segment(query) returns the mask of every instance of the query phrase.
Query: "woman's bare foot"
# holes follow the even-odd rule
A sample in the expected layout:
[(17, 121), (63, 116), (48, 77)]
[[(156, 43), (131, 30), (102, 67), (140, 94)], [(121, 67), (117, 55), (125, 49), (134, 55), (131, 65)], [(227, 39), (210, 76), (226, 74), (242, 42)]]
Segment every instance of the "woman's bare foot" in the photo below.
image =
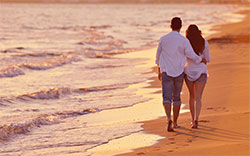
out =
[(198, 127), (198, 120), (196, 120), (192, 122), (192, 127), (191, 128), (197, 129)]
[(173, 126), (175, 128), (180, 128), (180, 126), (176, 123), (174, 121)]
[(196, 128), (198, 128), (198, 120), (195, 120)]

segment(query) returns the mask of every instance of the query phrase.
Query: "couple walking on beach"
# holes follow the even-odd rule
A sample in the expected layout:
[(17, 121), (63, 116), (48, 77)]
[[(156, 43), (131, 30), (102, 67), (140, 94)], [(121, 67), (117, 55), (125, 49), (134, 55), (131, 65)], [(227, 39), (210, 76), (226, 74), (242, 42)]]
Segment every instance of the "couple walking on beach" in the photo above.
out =
[[(206, 63), (210, 61), (209, 49), (208, 42), (202, 37), (201, 32), (196, 25), (190, 25), (186, 31), (186, 38), (179, 33), (182, 26), (182, 22), (179, 17), (175, 17), (171, 20), (171, 24), (172, 32), (160, 38), (159, 45), (157, 51), (156, 58), (156, 62), (158, 70), (158, 77), (162, 84), (162, 89), (163, 103), (164, 107), (167, 117), (168, 121), (168, 125), (167, 129), (169, 132), (174, 131), (174, 128), (178, 128), (177, 119), (178, 119), (181, 103), (181, 99), (180, 95), (184, 79), (185, 79), (186, 84), (189, 91), (189, 105), (192, 118), (192, 128), (198, 128), (198, 121), (202, 103), (202, 95), (207, 79), (207, 70)], [(173, 102), (173, 122), (171, 119), (171, 105)], [(186, 61), (187, 59), (187, 65), (185, 68)]]

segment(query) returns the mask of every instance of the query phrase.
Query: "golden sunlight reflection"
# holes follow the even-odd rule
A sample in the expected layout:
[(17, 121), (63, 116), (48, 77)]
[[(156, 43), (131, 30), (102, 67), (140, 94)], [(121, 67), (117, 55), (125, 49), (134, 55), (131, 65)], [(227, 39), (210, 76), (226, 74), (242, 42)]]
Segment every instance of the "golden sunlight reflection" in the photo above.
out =
[(142, 132), (138, 132), (140, 133), (135, 133), (125, 137), (118, 139), (113, 140), (108, 143), (101, 146), (99, 146), (93, 150), (91, 150), (89, 151), (95, 153), (91, 156), (109, 156), (118, 154), (125, 153), (132, 151), (131, 149), (135, 149), (137, 148), (149, 146), (158, 142), (156, 141), (163, 138), (165, 138), (160, 136), (151, 134), (146, 134)]
[[(133, 123), (156, 119), (156, 118), (165, 117), (165, 113), (162, 104), (162, 99), (160, 93), (154, 94), (162, 88), (146, 88), (152, 80), (147, 80), (146, 82), (131, 85), (126, 89), (132, 90), (136, 90), (136, 95), (141, 96), (145, 98), (150, 100), (146, 102), (137, 104), (130, 107), (123, 108), (103, 111), (95, 113), (94, 117), (90, 114), (88, 119), (92, 124), (87, 126), (96, 126), (102, 124), (102, 126), (129, 123)], [(154, 144), (157, 140), (161, 138), (160, 136), (151, 135), (142, 133), (137, 133), (139, 134), (134, 134), (124, 138), (117, 139), (105, 145), (100, 146), (91, 150), (93, 152), (96, 154), (93, 156), (108, 156), (109, 151), (113, 153), (113, 152), (120, 153), (126, 152), (130, 149), (133, 149)], [(125, 54), (120, 55), (115, 57), (130, 58), (134, 58), (143, 56), (147, 60), (134, 68), (140, 68), (144, 69), (145, 68), (150, 69), (155, 66), (152, 62), (155, 48), (152, 50), (148, 50), (131, 53)], [(185, 105), (182, 105), (181, 113), (188, 112), (190, 111), (188, 109), (184, 109)], [(138, 141), (135, 143), (127, 143), (133, 139), (137, 138), (139, 140), (144, 140), (142, 141)], [(119, 147), (123, 147), (122, 149)]]

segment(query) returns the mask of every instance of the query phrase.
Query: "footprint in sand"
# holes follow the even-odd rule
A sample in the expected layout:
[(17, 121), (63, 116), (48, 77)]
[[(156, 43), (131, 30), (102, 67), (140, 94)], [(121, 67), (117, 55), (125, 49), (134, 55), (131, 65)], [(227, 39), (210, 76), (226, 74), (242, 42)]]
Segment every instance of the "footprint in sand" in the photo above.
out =
[(144, 152), (140, 152), (135, 155), (145, 155), (145, 153)]
[(187, 139), (187, 142), (190, 143), (193, 141), (191, 139)]
[(201, 122), (206, 123), (211, 121), (208, 120), (199, 120), (199, 122)]
[(168, 138), (168, 140), (175, 140), (175, 138)]
[(211, 107), (206, 108), (209, 110), (213, 110), (215, 108)]
[(221, 110), (227, 112), (230, 111), (225, 108), (227, 107), (214, 107), (216, 108), (212, 107), (208, 107), (207, 110), (210, 110), (219, 111)]
[(169, 150), (168, 152), (173, 152), (173, 150)]

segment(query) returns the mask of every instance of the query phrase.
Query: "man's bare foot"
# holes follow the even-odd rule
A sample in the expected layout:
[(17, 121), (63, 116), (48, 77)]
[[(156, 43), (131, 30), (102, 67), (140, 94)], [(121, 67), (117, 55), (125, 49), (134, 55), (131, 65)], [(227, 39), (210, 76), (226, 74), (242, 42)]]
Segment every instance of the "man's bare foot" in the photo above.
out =
[(173, 132), (174, 130), (172, 126), (172, 120), (169, 120), (168, 123), (168, 129), (167, 127), (168, 132)]

